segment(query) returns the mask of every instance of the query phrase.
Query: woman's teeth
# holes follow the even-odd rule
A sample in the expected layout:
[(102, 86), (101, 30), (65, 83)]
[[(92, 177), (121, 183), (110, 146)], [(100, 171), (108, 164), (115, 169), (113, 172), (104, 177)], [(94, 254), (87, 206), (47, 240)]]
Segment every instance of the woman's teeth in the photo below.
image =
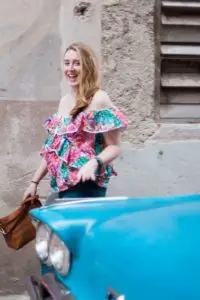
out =
[(68, 77), (71, 79), (73, 79), (77, 77), (77, 75), (68, 74)]

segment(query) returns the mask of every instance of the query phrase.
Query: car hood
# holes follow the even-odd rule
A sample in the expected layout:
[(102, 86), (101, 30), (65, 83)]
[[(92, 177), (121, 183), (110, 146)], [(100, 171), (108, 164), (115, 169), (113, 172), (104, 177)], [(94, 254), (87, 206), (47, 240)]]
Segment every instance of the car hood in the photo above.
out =
[(195, 195), (161, 198), (156, 198), (117, 200), (96, 200), (53, 205), (31, 211), (32, 216), (48, 225), (68, 246), (73, 254), (73, 265), (71, 273), (65, 278), (58, 275), (61, 281), (70, 287), (79, 300), (96, 300), (105, 299), (109, 287), (117, 292), (125, 295), (127, 299), (171, 299), (196, 299), (200, 297), (199, 281), (200, 257), (199, 253), (200, 247), (200, 237), (199, 233), (200, 223), (200, 195)]

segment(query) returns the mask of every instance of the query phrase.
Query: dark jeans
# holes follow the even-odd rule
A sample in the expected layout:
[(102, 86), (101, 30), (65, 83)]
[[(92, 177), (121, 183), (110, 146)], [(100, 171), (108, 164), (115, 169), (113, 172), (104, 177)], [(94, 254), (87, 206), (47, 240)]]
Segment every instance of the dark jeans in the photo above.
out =
[(89, 181), (83, 182), (82, 182), (71, 188), (65, 191), (59, 192), (59, 198), (88, 198), (101, 197), (105, 197), (106, 195), (106, 188), (104, 188), (99, 186), (94, 182), (90, 180)]

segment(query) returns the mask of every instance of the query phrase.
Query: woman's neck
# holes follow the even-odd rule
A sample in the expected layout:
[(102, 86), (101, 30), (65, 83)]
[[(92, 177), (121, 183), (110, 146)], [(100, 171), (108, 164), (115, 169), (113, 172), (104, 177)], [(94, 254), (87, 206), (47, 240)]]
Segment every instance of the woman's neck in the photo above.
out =
[(70, 88), (69, 93), (71, 96), (71, 97), (76, 98), (77, 92), (77, 88)]

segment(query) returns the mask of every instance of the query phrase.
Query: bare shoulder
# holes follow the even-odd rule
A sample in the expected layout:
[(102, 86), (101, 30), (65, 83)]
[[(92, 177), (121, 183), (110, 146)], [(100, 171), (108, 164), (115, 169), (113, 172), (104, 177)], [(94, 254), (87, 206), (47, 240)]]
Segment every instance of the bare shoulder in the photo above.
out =
[(98, 90), (95, 94), (92, 101), (90, 105), (90, 109), (94, 109), (98, 110), (110, 107), (113, 107), (114, 105), (110, 98), (106, 92), (102, 90)]

